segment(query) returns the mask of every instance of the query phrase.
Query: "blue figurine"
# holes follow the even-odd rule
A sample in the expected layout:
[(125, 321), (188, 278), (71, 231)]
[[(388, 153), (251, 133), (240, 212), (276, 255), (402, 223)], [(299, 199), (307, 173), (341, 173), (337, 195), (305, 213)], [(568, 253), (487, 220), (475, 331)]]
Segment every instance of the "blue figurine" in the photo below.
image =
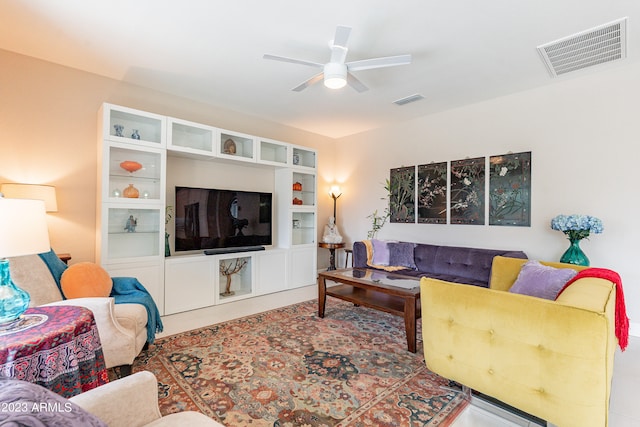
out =
[(140, 135), (137, 129), (134, 129), (132, 134), (131, 137), (131, 138), (136, 140), (140, 140)]
[(135, 229), (137, 225), (137, 218), (136, 220), (131, 214), (126, 223), (126, 225), (124, 229), (128, 232), (131, 233), (135, 232)]

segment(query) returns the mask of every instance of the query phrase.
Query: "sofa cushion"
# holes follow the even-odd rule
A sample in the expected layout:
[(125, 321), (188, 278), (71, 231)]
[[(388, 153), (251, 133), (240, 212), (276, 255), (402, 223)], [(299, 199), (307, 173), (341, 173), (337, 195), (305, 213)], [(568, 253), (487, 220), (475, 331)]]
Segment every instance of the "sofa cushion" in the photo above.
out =
[(24, 255), (26, 256), (13, 257), (9, 258), (12, 279), (17, 286), (29, 293), (30, 297), (30, 306), (32, 307), (63, 300), (62, 295), (49, 269), (43, 260), (37, 255)]
[(371, 240), (373, 247), (373, 256), (372, 263), (375, 265), (379, 265), (386, 266), (390, 265), (389, 261), (390, 255), (388, 244), (389, 242), (381, 240), (375, 239)]
[(488, 284), (490, 276), (493, 259), (495, 256), (504, 254), (506, 251), (497, 250), (473, 248), (440, 246), (437, 252), (433, 272), (434, 273), (456, 276), (467, 279), (474, 279)]
[(408, 268), (415, 270), (417, 268), (414, 259), (414, 250), (416, 245), (413, 243), (403, 242), (399, 242), (395, 243), (391, 242), (387, 244), (388, 246), (390, 254), (389, 260), (389, 264), (393, 266), (400, 266)]
[(523, 265), (517, 278), (509, 292), (543, 298), (551, 300), (555, 300), (558, 294), (565, 284), (577, 274), (576, 270), (568, 268), (556, 268), (540, 264), (538, 261), (532, 260), (527, 262)]
[(64, 271), (61, 278), (61, 286), (64, 296), (68, 299), (90, 297), (109, 297), (112, 287), (112, 280), (108, 273), (101, 267), (95, 263), (87, 262), (82, 262), (71, 266)]
[(418, 244), (414, 250), (414, 258), (416, 265), (418, 271), (425, 272), (432, 272), (436, 271), (435, 262), (436, 264), (436, 255), (440, 246), (428, 244)]

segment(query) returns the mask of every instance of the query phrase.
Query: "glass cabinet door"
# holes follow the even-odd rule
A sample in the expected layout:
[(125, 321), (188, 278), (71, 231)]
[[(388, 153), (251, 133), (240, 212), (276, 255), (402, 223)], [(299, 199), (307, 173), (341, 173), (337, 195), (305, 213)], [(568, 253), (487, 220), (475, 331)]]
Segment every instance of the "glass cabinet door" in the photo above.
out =
[(303, 245), (315, 243), (316, 237), (315, 214), (314, 212), (300, 212), (294, 211), (292, 214), (291, 233), (292, 239), (292, 245)]
[(294, 207), (305, 206), (314, 206), (316, 198), (316, 190), (315, 175), (306, 173), (294, 172), (292, 175), (292, 195), (293, 193), (292, 204)]
[(259, 153), (258, 162), (265, 164), (268, 164), (276, 166), (287, 166), (288, 158), (290, 147), (288, 144), (264, 139), (260, 139), (258, 143), (258, 149)]
[(151, 146), (159, 146), (164, 147), (166, 143), (165, 129), (166, 117), (133, 109), (108, 104), (104, 104), (103, 109), (104, 120), (103, 133), (103, 138), (118, 142)]
[(206, 156), (211, 156), (215, 154), (215, 142), (218, 137), (216, 128), (191, 122), (169, 118), (168, 121), (168, 138), (167, 147), (169, 150)]
[(243, 161), (255, 161), (255, 139), (253, 136), (236, 133), (228, 131), (221, 131), (219, 139), (218, 156), (224, 158)]
[(153, 257), (164, 256), (164, 222), (163, 224), (164, 214), (160, 208), (141, 209), (122, 206), (110, 206), (105, 208), (106, 212), (104, 216), (107, 222), (107, 231), (103, 248), (107, 260), (122, 260), (128, 258)]
[(163, 180), (165, 179), (164, 172), (164, 167), (166, 160), (166, 153), (162, 150), (156, 150), (143, 148), (137, 149), (113, 143), (105, 145), (105, 166), (108, 167), (107, 185), (103, 189), (108, 192), (103, 197), (112, 202), (124, 199), (140, 203), (152, 201), (163, 202), (165, 198)]
[(292, 152), (292, 166), (299, 167), (316, 168), (316, 153), (313, 151), (305, 149), (298, 147), (293, 147)]

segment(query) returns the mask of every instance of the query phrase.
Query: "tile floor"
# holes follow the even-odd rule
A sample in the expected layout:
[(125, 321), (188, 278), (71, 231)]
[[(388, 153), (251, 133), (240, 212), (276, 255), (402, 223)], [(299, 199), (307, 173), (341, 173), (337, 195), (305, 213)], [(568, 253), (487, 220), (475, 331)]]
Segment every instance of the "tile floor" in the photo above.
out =
[[(625, 352), (617, 351), (615, 356), (611, 398), (610, 402), (609, 427), (635, 427), (640, 426), (640, 379), (640, 337), (630, 337), (629, 344)], [(516, 418), (498, 416), (479, 407), (472, 405), (467, 408), (451, 426), (456, 427), (505, 427), (528, 426), (538, 426)]]

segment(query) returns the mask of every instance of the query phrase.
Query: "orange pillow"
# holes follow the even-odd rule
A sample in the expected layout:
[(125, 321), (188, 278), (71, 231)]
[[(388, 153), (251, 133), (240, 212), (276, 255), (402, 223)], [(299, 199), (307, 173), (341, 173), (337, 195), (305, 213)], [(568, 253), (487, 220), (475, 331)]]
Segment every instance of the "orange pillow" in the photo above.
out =
[(112, 280), (108, 273), (101, 267), (95, 263), (87, 262), (82, 262), (69, 266), (61, 276), (61, 287), (64, 295), (67, 299), (89, 297), (108, 297), (112, 289)]

